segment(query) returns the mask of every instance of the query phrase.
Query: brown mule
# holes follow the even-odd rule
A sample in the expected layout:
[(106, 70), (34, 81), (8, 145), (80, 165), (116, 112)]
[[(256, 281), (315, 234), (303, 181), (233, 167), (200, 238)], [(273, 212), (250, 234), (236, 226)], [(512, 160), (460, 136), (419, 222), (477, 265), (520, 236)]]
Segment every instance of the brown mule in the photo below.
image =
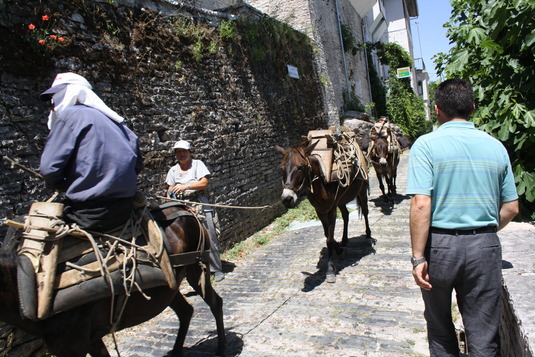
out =
[[(284, 205), (288, 208), (296, 207), (300, 191), (306, 190), (308, 199), (314, 208), (322, 224), (327, 241), (328, 255), (328, 266), (326, 276), (327, 282), (335, 282), (336, 269), (333, 259), (334, 252), (341, 253), (343, 247), (347, 246), (348, 240), (348, 229), (349, 213), (346, 204), (356, 198), (357, 202), (360, 207), (365, 220), (367, 238), (372, 238), (368, 220), (368, 179), (358, 168), (354, 171), (359, 173), (352, 179), (347, 187), (343, 187), (336, 181), (327, 183), (322, 177), (320, 163), (317, 157), (311, 153), (316, 143), (305, 147), (289, 148), (276, 147), (283, 157), (280, 167), (282, 175), (283, 191), (281, 198)], [(335, 240), (334, 235), (337, 207), (341, 211), (344, 224), (343, 235), (340, 243)], [(353, 163), (359, 160), (355, 157)]]
[[(5, 322), (30, 334), (44, 339), (50, 353), (60, 357), (85, 357), (88, 353), (94, 357), (106, 357), (110, 356), (102, 340), (105, 335), (111, 332), (112, 326), (110, 322), (111, 298), (104, 298), (63, 312), (43, 320), (35, 321), (24, 318), (21, 312), (17, 284), (17, 271), (21, 257), (16, 254), (16, 244), (8, 244), (0, 252), (0, 320)], [(182, 356), (182, 349), (193, 313), (193, 308), (178, 289), (171, 289), (166, 285), (147, 289), (142, 292), (151, 298), (148, 300), (138, 292), (133, 293), (128, 299), (116, 330), (120, 330), (140, 324), (156, 316), (169, 307), (177, 314), (180, 324), (173, 349), (167, 355), (172, 356)], [(218, 338), (217, 355), (221, 356), (225, 354), (226, 342), (223, 319), (222, 298), (216, 293), (211, 284), (209, 270), (204, 273), (201, 264), (191, 264), (174, 268), (178, 287), (184, 278), (209, 306), (216, 320)], [(199, 239), (203, 233), (207, 234), (194, 216), (190, 215), (179, 215), (173, 220), (159, 222), (165, 232), (169, 256), (198, 250), (202, 248), (209, 251), (209, 239), (204, 240), (204, 247), (199, 247)], [(174, 205), (163, 210), (166, 216), (183, 209)], [(10, 242), (7, 236), (5, 241)]]
[[(370, 150), (369, 156), (377, 176), (379, 184), (383, 197), (392, 201), (396, 194), (396, 189), (397, 167), (400, 161), (399, 148), (397, 144), (395, 149), (391, 149), (386, 138), (382, 137), (378, 137), (372, 142)], [(383, 178), (387, 186), (387, 194), (385, 194), (385, 190), (383, 182)]]

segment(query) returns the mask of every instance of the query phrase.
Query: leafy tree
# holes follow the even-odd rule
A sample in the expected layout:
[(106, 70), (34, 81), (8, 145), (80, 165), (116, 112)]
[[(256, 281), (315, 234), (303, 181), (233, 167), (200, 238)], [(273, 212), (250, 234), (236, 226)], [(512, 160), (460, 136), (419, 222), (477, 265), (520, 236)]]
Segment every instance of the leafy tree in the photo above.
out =
[(367, 45), (377, 50), (377, 54), (381, 64), (390, 66), (389, 73), (387, 98), (387, 108), (391, 121), (396, 124), (401, 128), (405, 135), (415, 139), (421, 135), (430, 131), (432, 124), (426, 120), (425, 106), (423, 100), (413, 91), (408, 78), (397, 79), (396, 69), (400, 67), (411, 67), (413, 62), (410, 56), (404, 48), (398, 44), (394, 43), (376, 43)]
[(436, 89), (441, 82), (433, 81), (429, 83), (428, 87), (429, 93), (430, 105), (431, 117), (431, 121), (432, 121), (434, 125), (438, 125), (438, 121), (434, 107), (435, 103), (434, 98), (434, 94), (436, 90)]
[(454, 46), (447, 55), (442, 53), (434, 57), (438, 73), (445, 74), (447, 78), (463, 78), (469, 80), (474, 87), (476, 110), (472, 119), (478, 127), (486, 131), (504, 143), (509, 153), (512, 163), (518, 192), (521, 197), (522, 217), (535, 219), (535, 79), (534, 53), (535, 37), (535, 2), (531, 0), (451, 0), (453, 11), (449, 22), (444, 25), (448, 30), (447, 35)]

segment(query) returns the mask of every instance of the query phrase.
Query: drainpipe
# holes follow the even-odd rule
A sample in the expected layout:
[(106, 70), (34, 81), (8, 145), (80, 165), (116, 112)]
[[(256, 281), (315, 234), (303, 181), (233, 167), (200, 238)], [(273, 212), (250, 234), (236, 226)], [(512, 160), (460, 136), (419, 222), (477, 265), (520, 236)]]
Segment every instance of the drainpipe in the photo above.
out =
[(347, 68), (345, 56), (345, 48), (344, 50), (342, 31), (340, 18), (339, 13), (338, 0), (335, 0), (335, 6), (336, 14), (338, 25), (340, 41), (341, 47), (344, 72), (345, 80), (346, 84), (347, 98), (349, 101), (350, 95), (349, 83), (347, 73)]
[(367, 28), (363, 19), (361, 26), (364, 48), (364, 53), (366, 69), (367, 78), (368, 86), (368, 90), (369, 94), (370, 102), (373, 102), (372, 92), (371, 87), (371, 83), (368, 58), (367, 54), (367, 50), (368, 51), (365, 45), (366, 44), (365, 37), (365, 28)]

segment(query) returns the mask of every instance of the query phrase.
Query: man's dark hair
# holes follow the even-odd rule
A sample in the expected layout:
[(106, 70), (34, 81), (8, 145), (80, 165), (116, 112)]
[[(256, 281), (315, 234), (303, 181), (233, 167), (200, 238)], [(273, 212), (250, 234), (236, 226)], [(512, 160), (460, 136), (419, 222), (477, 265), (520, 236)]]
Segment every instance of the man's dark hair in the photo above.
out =
[(435, 92), (435, 104), (451, 119), (456, 118), (460, 118), (468, 120), (473, 110), (474, 104), (474, 96), (472, 87), (468, 81), (461, 79), (450, 79), (441, 83), (437, 88)]

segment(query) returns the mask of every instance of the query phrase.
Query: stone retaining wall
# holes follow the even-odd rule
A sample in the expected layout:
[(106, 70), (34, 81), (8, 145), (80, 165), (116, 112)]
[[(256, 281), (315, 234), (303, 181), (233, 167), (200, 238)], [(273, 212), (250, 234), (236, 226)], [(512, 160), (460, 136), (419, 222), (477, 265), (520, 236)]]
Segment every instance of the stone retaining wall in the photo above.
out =
[[(139, 189), (155, 204), (154, 196), (163, 194), (165, 174), (174, 163), (171, 147), (177, 139), (186, 139), (193, 143), (195, 157), (204, 161), (213, 174), (209, 191), (212, 202), (225, 205), (254, 206), (272, 205), (263, 211), (220, 209), (224, 248), (262, 228), (284, 210), (278, 202), (281, 191), (278, 167), (280, 156), (274, 149), (275, 144), (286, 146), (297, 144), (301, 136), (309, 130), (327, 126), (322, 105), (322, 89), (316, 74), (310, 42), (306, 36), (243, 6), (228, 11), (240, 14), (242, 20), (237, 22), (237, 31), (233, 37), (224, 39), (219, 35), (219, 25), (225, 18), (170, 5), (168, 2), (145, 1), (143, 6), (121, 5), (121, 1), (61, 1), (43, 0), (38, 3), (7, 1), (0, 3), (0, 119), (0, 153), (18, 160), (26, 166), (37, 170), (47, 134), (46, 121), (49, 107), (38, 100), (38, 94), (50, 85), (56, 73), (70, 71), (83, 75), (93, 84), (94, 90), (108, 105), (126, 118), (126, 122), (139, 136), (146, 167), (139, 180)], [(40, 181), (19, 170), (14, 170), (2, 159), (0, 171), (0, 218), (27, 213), (30, 203), (48, 198), (53, 193), (45, 189)], [(39, 30), (48, 26), (51, 33), (64, 38), (57, 48), (48, 50), (31, 38), (30, 22)], [(300, 79), (289, 78), (286, 65), (289, 60), (299, 69)], [(42, 21), (41, 15), (48, 15), (50, 20)]]
[(501, 357), (533, 357), (533, 352), (531, 351), (529, 339), (521, 327), (521, 320), (514, 308), (514, 302), (509, 292), (507, 285), (504, 283), (502, 293), (502, 307), (503, 311), (501, 321), (500, 329)]
[(535, 226), (531, 223), (511, 222), (502, 230), (498, 233), (502, 247), (502, 267), (503, 279), (502, 283), (503, 311), (500, 329), (501, 345), (501, 357), (533, 357), (535, 350), (534, 338), (535, 334), (535, 301), (532, 296), (535, 289), (535, 250)]

